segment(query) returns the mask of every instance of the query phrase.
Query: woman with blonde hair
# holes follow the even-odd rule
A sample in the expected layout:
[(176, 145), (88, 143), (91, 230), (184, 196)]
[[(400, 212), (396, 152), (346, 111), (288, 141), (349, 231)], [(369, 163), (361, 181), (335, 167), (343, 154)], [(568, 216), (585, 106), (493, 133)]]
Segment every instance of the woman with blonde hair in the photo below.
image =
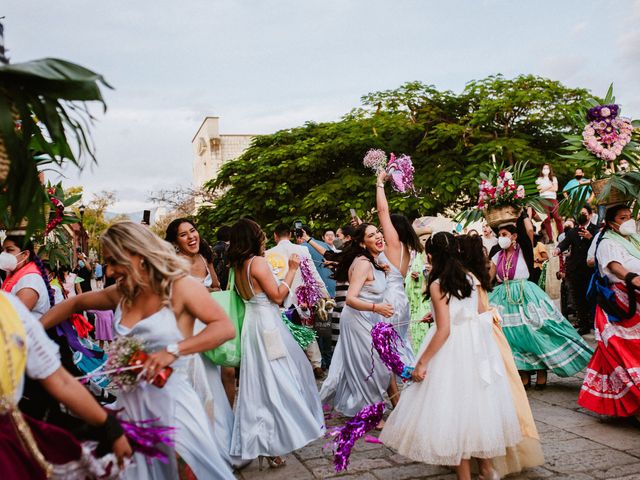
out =
[[(42, 319), (45, 328), (50, 328), (76, 312), (88, 309), (115, 309), (114, 330), (117, 336), (132, 336), (141, 340), (150, 354), (144, 366), (147, 381), (151, 379), (165, 367), (171, 365), (174, 371), (162, 389), (143, 381), (128, 390), (118, 392), (118, 407), (123, 408), (125, 417), (134, 420), (156, 419), (159, 424), (176, 427), (175, 450), (198, 478), (233, 479), (232, 472), (220, 456), (202, 404), (186, 374), (188, 356), (214, 348), (235, 336), (235, 329), (222, 309), (211, 297), (201, 282), (190, 276), (187, 264), (176, 255), (172, 246), (155, 235), (147, 227), (128, 221), (113, 224), (101, 237), (107, 275), (116, 280), (116, 285), (97, 292), (88, 292), (67, 300), (49, 311)], [(126, 478), (145, 479), (174, 479), (179, 475), (174, 450), (167, 448), (168, 463), (148, 462), (142, 455), (136, 454), (136, 463), (126, 471)], [(207, 325), (199, 334), (192, 336), (195, 317)]]

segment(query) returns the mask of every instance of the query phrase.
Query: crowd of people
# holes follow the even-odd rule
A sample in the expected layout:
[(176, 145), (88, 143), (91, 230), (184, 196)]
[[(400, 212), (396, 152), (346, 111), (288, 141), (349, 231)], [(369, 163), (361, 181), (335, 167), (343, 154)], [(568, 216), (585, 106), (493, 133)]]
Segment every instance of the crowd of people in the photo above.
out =
[[(52, 270), (36, 253), (33, 243), (21, 232), (8, 232), (0, 256), (0, 268), (5, 272), (0, 299), (4, 345), (26, 348), (26, 377), (13, 363), (4, 375), (15, 376), (10, 395), (2, 392), (24, 415), (35, 439), (29, 449), (20, 447), (10, 421), (3, 417), (0, 462), (10, 478), (71, 478), (94, 475), (139, 479), (182, 478), (233, 478), (233, 471), (258, 458), (260, 468), (284, 468), (287, 455), (326, 434), (325, 415), (330, 409), (351, 418), (368, 405), (385, 401), (390, 414), (376, 426), (386, 446), (418, 462), (455, 467), (459, 479), (470, 479), (474, 458), (481, 477), (488, 480), (545, 462), (526, 394), (527, 388), (545, 389), (550, 371), (563, 378), (587, 370), (577, 403), (602, 415), (629, 416), (640, 415), (640, 370), (639, 337), (640, 241), (632, 211), (625, 204), (610, 205), (598, 219), (588, 202), (574, 219), (560, 218), (557, 201), (558, 183), (550, 165), (544, 165), (537, 183), (547, 211), (544, 220), (526, 208), (515, 222), (464, 233), (435, 232), (389, 210), (385, 190), (387, 175), (382, 171), (375, 182), (377, 222), (363, 223), (356, 216), (341, 228), (324, 230), (319, 240), (303, 221), (275, 226), (272, 247), (267, 249), (268, 236), (254, 219), (247, 216), (217, 230), (218, 242), (210, 248), (190, 218), (173, 220), (162, 240), (146, 226), (127, 221), (112, 224), (101, 237), (102, 264), (76, 251), (76, 272)], [(140, 338), (148, 351), (139, 383), (115, 389), (104, 369), (111, 343), (121, 338)], [(398, 352), (403, 364), (413, 368), (410, 383), (401, 382), (372, 347), (371, 331), (380, 321), (391, 324), (399, 337)], [(122, 422), (151, 420), (173, 429), (173, 441), (158, 445), (163, 461), (133, 447)], [(205, 353), (240, 337), (240, 361), (237, 367), (214, 364)], [(211, 294), (228, 290), (243, 299), (244, 315), (240, 330)], [(296, 292), (313, 283), (322, 299), (313, 305), (305, 303)], [(558, 305), (547, 292), (553, 276), (562, 282), (563, 301)], [(294, 329), (312, 329), (315, 338), (301, 346)], [(565, 186), (567, 196), (584, 181), (577, 169), (574, 184)], [(595, 330), (595, 353), (582, 336)], [(542, 238), (535, 234), (535, 220), (542, 220)], [(558, 271), (547, 266), (557, 257)], [(173, 372), (157, 382), (169, 366)], [(83, 386), (76, 378), (89, 378)]]

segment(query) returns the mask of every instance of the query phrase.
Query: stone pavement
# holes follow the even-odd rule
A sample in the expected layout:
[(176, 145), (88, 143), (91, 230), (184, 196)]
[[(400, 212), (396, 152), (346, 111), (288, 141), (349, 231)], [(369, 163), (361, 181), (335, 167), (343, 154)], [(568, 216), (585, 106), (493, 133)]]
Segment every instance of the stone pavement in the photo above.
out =
[[(596, 415), (579, 407), (576, 401), (581, 384), (582, 374), (568, 378), (560, 378), (550, 373), (548, 387), (543, 391), (530, 390), (528, 394), (532, 410), (537, 423), (546, 461), (543, 466), (512, 475), (508, 479), (590, 480), (595, 479), (640, 480), (640, 424), (634, 419), (613, 419)], [(330, 449), (322, 450), (326, 440), (321, 439), (287, 456), (287, 466), (277, 469), (266, 469), (260, 472), (256, 461), (237, 474), (237, 479), (296, 480), (335, 478), (342, 480), (407, 480), (411, 479), (456, 480), (453, 471), (446, 468), (415, 463), (379, 444), (372, 444), (359, 440), (352, 454), (348, 471), (337, 475), (333, 469)], [(338, 418), (331, 421), (331, 425), (340, 425), (343, 419)]]

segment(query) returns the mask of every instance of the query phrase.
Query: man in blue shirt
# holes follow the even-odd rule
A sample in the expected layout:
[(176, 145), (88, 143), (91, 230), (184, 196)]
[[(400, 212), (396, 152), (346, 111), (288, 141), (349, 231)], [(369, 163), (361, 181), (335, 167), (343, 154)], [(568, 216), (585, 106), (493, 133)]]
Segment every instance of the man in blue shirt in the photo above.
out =
[[(584, 174), (582, 168), (576, 168), (573, 179), (568, 182), (563, 189), (563, 195), (567, 198), (572, 197), (572, 199), (576, 200), (578, 195), (582, 194), (584, 189), (577, 188), (583, 185), (589, 185), (590, 181), (584, 178)], [(592, 190), (590, 186), (587, 186), (587, 197), (583, 197), (583, 201), (586, 202), (589, 200), (592, 194)]]

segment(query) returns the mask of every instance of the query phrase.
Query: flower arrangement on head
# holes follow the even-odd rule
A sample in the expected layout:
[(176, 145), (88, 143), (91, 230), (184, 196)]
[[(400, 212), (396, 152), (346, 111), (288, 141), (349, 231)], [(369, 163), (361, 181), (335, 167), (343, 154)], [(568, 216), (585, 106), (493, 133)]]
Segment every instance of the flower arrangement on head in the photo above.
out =
[(536, 170), (528, 167), (528, 163), (519, 161), (508, 167), (495, 164), (495, 156), (493, 156), (493, 165), (488, 174), (482, 173), (478, 188), (478, 198), (474, 205), (456, 216), (455, 220), (465, 225), (481, 220), (483, 215), (490, 225), (514, 221), (524, 207), (531, 206), (538, 210), (542, 210), (542, 201), (539, 197), (536, 182), (537, 175)]
[[(575, 129), (582, 130), (580, 134), (564, 134), (565, 144), (561, 157), (572, 161), (580, 168), (592, 170), (595, 178), (591, 185), (599, 203), (616, 203), (605, 201), (614, 191), (618, 191), (617, 199), (635, 199), (640, 193), (640, 175), (639, 171), (640, 145), (637, 140), (638, 129), (640, 121), (627, 118), (621, 116), (622, 107), (616, 103), (612, 84), (602, 101), (591, 98), (579, 105), (578, 111), (573, 118)], [(589, 185), (585, 185), (571, 198), (569, 212), (580, 208), (590, 193)], [(631, 172), (621, 164), (624, 159), (631, 168)]]
[(384, 151), (379, 149), (370, 149), (366, 154), (363, 160), (363, 165), (377, 172), (382, 170), (386, 171), (390, 178), (391, 183), (394, 190), (400, 193), (415, 193), (414, 180), (414, 168), (410, 156), (404, 154), (396, 157), (394, 153), (390, 154), (389, 159)]

